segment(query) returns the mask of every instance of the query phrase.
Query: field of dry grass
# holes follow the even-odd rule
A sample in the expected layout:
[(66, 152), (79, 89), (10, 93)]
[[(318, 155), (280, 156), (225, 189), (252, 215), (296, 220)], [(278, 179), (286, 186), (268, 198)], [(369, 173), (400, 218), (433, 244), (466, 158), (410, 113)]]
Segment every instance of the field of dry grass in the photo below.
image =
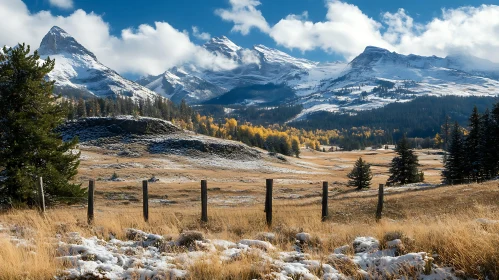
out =
[[(360, 155), (373, 165), (373, 186), (386, 181), (389, 162), (394, 155), (392, 151), (377, 151), (326, 153), (304, 151), (300, 159), (287, 158), (287, 162), (270, 158), (255, 162), (210, 161), (174, 156), (149, 155), (138, 158), (125, 158), (114, 155), (112, 151), (104, 151), (93, 148), (85, 148), (78, 181), (85, 184), (89, 178), (96, 178), (96, 208), (95, 225), (86, 225), (86, 209), (83, 203), (71, 206), (59, 206), (48, 210), (43, 218), (35, 210), (15, 210), (0, 214), (0, 279), (50, 279), (67, 264), (56, 261), (54, 236), (71, 232), (79, 232), (83, 235), (108, 239), (110, 233), (119, 238), (125, 238), (125, 228), (134, 228), (166, 236), (175, 236), (186, 230), (202, 231), (207, 237), (235, 241), (245, 238), (254, 238), (258, 233), (271, 231), (277, 235), (276, 246), (282, 250), (291, 250), (297, 232), (308, 232), (321, 241), (321, 245), (308, 253), (319, 258), (328, 254), (335, 248), (350, 243), (356, 236), (372, 236), (382, 241), (386, 233), (399, 232), (405, 237), (407, 252), (429, 252), (438, 255), (436, 262), (442, 265), (454, 267), (461, 275), (482, 279), (499, 279), (499, 223), (493, 223), (499, 219), (499, 182), (495, 181), (482, 184), (451, 186), (422, 186), (415, 188), (387, 188), (383, 220), (379, 224), (374, 221), (377, 189), (355, 192), (346, 186), (346, 175)], [(227, 266), (207, 266), (199, 262), (190, 269), (192, 279), (250, 279), (256, 275), (251, 266), (253, 260), (249, 257)], [(427, 182), (437, 184), (440, 180), (441, 158), (435, 151), (423, 151), (418, 153)], [(274, 178), (274, 221), (271, 228), (267, 228), (263, 209), (265, 178)], [(154, 175), (161, 181), (150, 184), (150, 223), (143, 222), (141, 204), (141, 181)], [(200, 209), (199, 182), (207, 178), (209, 190), (209, 224), (199, 223)], [(330, 182), (329, 218), (325, 223), (320, 220), (320, 202), (321, 180)], [(338, 267), (345, 275), (356, 276), (352, 267)], [(121, 181), (108, 180), (115, 171)], [(28, 247), (15, 245), (30, 239)], [(1, 231), (2, 225), (11, 229)]]

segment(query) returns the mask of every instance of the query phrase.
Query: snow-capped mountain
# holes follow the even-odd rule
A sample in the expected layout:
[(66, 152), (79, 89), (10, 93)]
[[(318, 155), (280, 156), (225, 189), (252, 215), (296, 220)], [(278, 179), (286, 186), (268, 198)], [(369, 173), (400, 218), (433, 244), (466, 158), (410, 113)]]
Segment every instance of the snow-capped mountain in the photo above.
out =
[(178, 103), (184, 100), (189, 103), (196, 103), (216, 97), (226, 92), (224, 88), (209, 82), (195, 75), (189, 73), (181, 68), (175, 67), (158, 76), (149, 76), (143, 77), (136, 81), (139, 84), (153, 91), (158, 94), (169, 98), (174, 102)]
[(317, 92), (302, 97), (298, 102), (302, 104), (305, 109), (297, 118), (301, 118), (314, 111), (331, 111), (362, 110), (382, 107), (390, 103), (410, 101), (418, 96), (426, 95), (439, 96), (447, 95), (468, 96), (499, 96), (499, 81), (494, 77), (499, 77), (499, 65), (485, 60), (467, 56), (451, 56), (444, 58), (434, 56), (428, 57), (413, 55), (403, 55), (380, 48), (368, 46), (365, 51), (351, 61), (340, 74), (324, 80), (320, 83)]
[(278, 50), (269, 48), (262, 45), (257, 45), (250, 49), (245, 49), (236, 45), (226, 37), (224, 36), (219, 38), (214, 38), (204, 44), (204, 48), (216, 54), (230, 58), (237, 62), (239, 66), (232, 70), (218, 71), (204, 71), (198, 75), (202, 76), (206, 80), (218, 85), (228, 90), (238, 87), (260, 84), (275, 83), (275, 84), (288, 83), (292, 84), (294, 80), (299, 80), (302, 75), (307, 75), (309, 70), (315, 68), (318, 63), (303, 59), (296, 58)]
[(49, 57), (55, 60), (55, 67), (48, 75), (50, 80), (55, 80), (55, 92), (73, 96), (89, 96), (106, 97), (119, 95), (126, 96), (136, 99), (154, 98), (156, 93), (136, 83), (126, 79), (121, 76), (116, 72), (100, 63), (95, 55), (80, 44), (70, 35), (61, 28), (54, 26), (44, 37), (38, 50), (39, 54), (42, 59)]
[[(256, 45), (250, 49), (241, 48), (224, 36), (212, 39), (202, 47), (218, 56), (223, 56), (232, 60), (239, 66), (234, 69), (218, 71), (206, 70), (187, 65), (181, 68), (174, 68), (157, 77), (142, 78), (139, 83), (160, 94), (170, 96), (174, 101), (184, 99), (192, 103), (201, 103), (207, 101), (212, 105), (222, 94), (235, 89), (243, 89), (253, 85), (276, 84), (284, 84), (294, 90), (297, 97), (292, 102), (304, 105), (304, 110), (297, 118), (303, 118), (310, 113), (318, 111), (345, 111), (378, 108), (390, 103), (410, 101), (418, 96), (425, 95), (495, 96), (499, 94), (499, 64), (471, 56), (455, 55), (444, 58), (433, 56), (403, 55), (380, 48), (368, 46), (365, 51), (348, 63), (339, 62), (329, 63), (320, 63), (293, 57), (281, 51), (260, 45)], [(244, 100), (245, 104), (258, 104), (258, 100)]]
[[(251, 86), (271, 84), (285, 86), (294, 90), (293, 98), (283, 98), (281, 102), (302, 104), (304, 108), (298, 119), (317, 111), (342, 111), (361, 110), (382, 107), (389, 103), (409, 101), (421, 95), (497, 96), (499, 92), (499, 64), (471, 56), (461, 55), (453, 55), (443, 58), (433, 56), (403, 55), (380, 48), (368, 46), (365, 51), (348, 63), (344, 62), (320, 63), (291, 56), (284, 52), (261, 45), (256, 45), (248, 49), (239, 46), (224, 36), (212, 39), (202, 46), (215, 55), (231, 59), (238, 66), (230, 70), (210, 70), (188, 64), (170, 69), (161, 74), (143, 77), (136, 82), (131, 82), (109, 68), (101, 64), (93, 53), (85, 48), (66, 32), (58, 27), (53, 27), (43, 39), (39, 51), (42, 58), (50, 57), (56, 60), (55, 68), (48, 77), (56, 81), (56, 91), (71, 95), (89, 95), (102, 97), (120, 95), (129, 96), (135, 99), (153, 98), (158, 95), (170, 98), (175, 102), (185, 100), (192, 104), (212, 103), (227, 92), (240, 93), (246, 88), (256, 90)], [(264, 95), (280, 91), (271, 86), (272, 91), (244, 95), (248, 96), (258, 96), (258, 100), (244, 97), (244, 104), (258, 104)]]
[(200, 103), (217, 97), (235, 88), (272, 83), (277, 84), (286, 84), (293, 88), (299, 96), (318, 91), (316, 87), (321, 80), (340, 72), (345, 67), (347, 63), (334, 63), (322, 64), (304, 59), (296, 58), (276, 49), (272, 49), (262, 45), (257, 45), (250, 49), (240, 47), (223, 35), (222, 37), (213, 38), (202, 47), (218, 56), (222, 56), (232, 60), (238, 65), (235, 69), (214, 71), (212, 70), (200, 69), (192, 65), (188, 65), (173, 68), (158, 76), (146, 76), (141, 78), (136, 82), (159, 94), (170, 97), (173, 101), (179, 101), (183, 99), (191, 103)]

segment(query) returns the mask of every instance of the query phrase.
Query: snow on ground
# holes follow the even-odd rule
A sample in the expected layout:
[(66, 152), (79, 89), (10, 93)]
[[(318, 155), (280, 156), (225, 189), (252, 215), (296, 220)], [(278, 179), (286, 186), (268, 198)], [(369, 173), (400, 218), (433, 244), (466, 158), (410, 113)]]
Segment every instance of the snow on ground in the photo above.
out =
[[(395, 193), (409, 191), (419, 190), (431, 188), (436, 188), (440, 186), (439, 184), (423, 183), (412, 183), (414, 184), (409, 184), (398, 186), (385, 186), (384, 188), (384, 192), (387, 193)], [(345, 197), (354, 197), (358, 196), (359, 193), (365, 193), (374, 194), (378, 193), (378, 188), (376, 187), (371, 187), (371, 188), (357, 192), (352, 193), (342, 196)]]
[(218, 169), (227, 170), (248, 170), (259, 171), (265, 173), (274, 173), (297, 174), (328, 174), (324, 172), (320, 172), (299, 170), (288, 168), (279, 167), (260, 159), (254, 160), (236, 160), (228, 159), (216, 156), (213, 156), (209, 158), (187, 158), (187, 160), (194, 165), (197, 165), (203, 167), (214, 167)]
[(126, 235), (129, 240), (119, 240), (112, 237), (109, 241), (103, 240), (96, 237), (85, 238), (76, 233), (71, 233), (66, 236), (59, 236), (59, 258), (69, 263), (70, 267), (63, 271), (59, 279), (80, 279), (87, 277), (113, 279), (183, 279), (189, 276), (189, 268), (196, 262), (204, 261), (208, 265), (214, 261), (226, 264), (240, 260), (245, 256), (253, 256), (256, 267), (271, 267), (271, 272), (265, 276), (269, 279), (348, 279), (351, 278), (341, 273), (341, 265), (350, 264), (355, 268), (358, 274), (366, 277), (383, 278), (389, 275), (411, 275), (416, 274), (418, 279), (432, 280), (445, 279), (457, 279), (453, 274), (451, 268), (441, 268), (432, 263), (427, 253), (422, 252), (399, 255), (398, 248), (403, 245), (401, 240), (397, 239), (387, 242), (386, 249), (380, 250), (380, 242), (372, 237), (357, 237), (352, 244), (355, 255), (346, 255), (349, 245), (338, 248), (324, 260), (316, 260), (308, 254), (301, 252), (302, 246), (309, 246), (310, 233), (299, 233), (296, 238), (297, 242), (296, 251), (282, 252), (268, 241), (248, 239), (244, 239), (236, 243), (230, 241), (205, 239), (201, 232), (185, 232), (175, 240), (169, 240), (165, 237), (129, 228)]

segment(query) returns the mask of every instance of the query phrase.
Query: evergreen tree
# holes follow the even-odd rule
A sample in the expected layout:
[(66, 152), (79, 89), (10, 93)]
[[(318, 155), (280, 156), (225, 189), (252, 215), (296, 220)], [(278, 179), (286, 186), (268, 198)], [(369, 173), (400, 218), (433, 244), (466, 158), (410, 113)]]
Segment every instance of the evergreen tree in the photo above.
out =
[(458, 123), (456, 122), (453, 127), (450, 138), (447, 159), (444, 164), (445, 168), (442, 174), (444, 178), (444, 182), (448, 184), (460, 184), (465, 182), (465, 156), (464, 143), (463, 136)]
[(78, 101), (76, 108), (76, 116), (79, 118), (83, 118), (87, 116), (86, 105), (86, 103), (81, 97)]
[(298, 139), (294, 138), (293, 138), (291, 143), (292, 145), (292, 150), (294, 155), (298, 158), (299, 158), (300, 152), (300, 144)]
[(491, 129), (488, 133), (492, 134), (491, 135), (491, 140), (494, 144), (495, 145), (489, 148), (489, 152), (491, 155), (491, 157), (495, 158), (495, 161), (493, 165), (493, 170), (496, 172), (492, 175), (497, 177), (499, 170), (499, 147), (498, 149), (499, 143), (499, 102), (493, 106), (493, 107), (491, 114), (490, 113)]
[(480, 115), (476, 106), (475, 106), (473, 110), (472, 114), (469, 119), (469, 133), (465, 139), (466, 161), (466, 168), (465, 173), (469, 181), (477, 182), (481, 180), (481, 175), (480, 171), (481, 163), (481, 156), (480, 152), (481, 148), (480, 134), (481, 128), (481, 119)]
[(443, 145), (443, 149), (446, 150), (448, 149), (451, 128), (450, 119), (448, 115), (445, 116), (445, 122), (443, 126), (442, 124), (441, 130), (441, 134)]
[(0, 56), (0, 169), (6, 178), (0, 185), (0, 196), (10, 198), (12, 202), (33, 204), (36, 200), (36, 183), (38, 177), (43, 177), (45, 194), (49, 204), (53, 198), (62, 197), (81, 197), (85, 192), (80, 185), (69, 183), (77, 173), (79, 153), (74, 155), (71, 151), (77, 143), (77, 139), (65, 143), (54, 130), (68, 115), (53, 95), (53, 81), (47, 81), (45, 77), (54, 68), (55, 62), (49, 59), (40, 64), (38, 52), (31, 55), (29, 46), (21, 44), (14, 48), (4, 48)]
[(481, 118), (480, 135), (479, 134), (480, 140), (480, 171), (483, 180), (489, 180), (493, 178), (497, 175), (498, 171), (497, 167), (497, 158), (494, 152), (496, 143), (494, 137), (493, 133), (494, 129), (493, 123), (490, 117), (490, 113), (488, 109), (487, 109)]
[(362, 160), (361, 156), (356, 162), (353, 169), (347, 176), (350, 180), (348, 183), (349, 186), (357, 187), (357, 191), (365, 188), (369, 188), (371, 179), (372, 179), (372, 175), (369, 164)]
[(390, 171), (391, 175), (386, 183), (391, 185), (395, 184), (399, 184), (404, 185), (404, 184), (420, 182), (421, 178), (420, 174), (417, 167), (419, 166), (417, 157), (414, 153), (410, 148), (410, 144), (408, 139), (404, 136), (399, 142), (395, 150), (398, 156), (393, 159), (390, 167)]

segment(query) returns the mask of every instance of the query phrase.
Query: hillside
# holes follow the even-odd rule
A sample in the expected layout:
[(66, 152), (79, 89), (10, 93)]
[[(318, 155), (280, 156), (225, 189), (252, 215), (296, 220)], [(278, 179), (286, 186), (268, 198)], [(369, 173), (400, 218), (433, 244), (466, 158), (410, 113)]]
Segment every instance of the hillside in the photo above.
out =
[(407, 102), (391, 103), (384, 107), (369, 110), (359, 111), (350, 111), (346, 114), (325, 112), (316, 112), (309, 115), (304, 120), (297, 117), (292, 121), (287, 123), (290, 126), (309, 130), (322, 129), (349, 129), (353, 127), (368, 127), (372, 129), (381, 129), (388, 132), (391, 131), (395, 139), (399, 139), (406, 132), (408, 137), (434, 137), (436, 133), (440, 133), (442, 124), (448, 116), (454, 123), (456, 121), (464, 127), (468, 127), (468, 118), (472, 108), (476, 105), (481, 113), (498, 101), (498, 97), (471, 97), (449, 96), (438, 97), (434, 96), (423, 96)]
[(267, 85), (253, 85), (235, 88), (220, 96), (209, 100), (202, 104), (227, 105), (244, 105), (249, 106), (253, 105), (266, 106), (276, 106), (296, 97), (294, 91), (289, 87), (285, 85), (265, 84)]
[(183, 130), (170, 122), (158, 119), (141, 117), (135, 118), (128, 116), (122, 116), (115, 118), (82, 118), (75, 121), (69, 121), (58, 128), (64, 140), (68, 140), (78, 136), (79, 140), (82, 145), (94, 146), (112, 150), (119, 151), (122, 155), (136, 157), (144, 153), (187, 155), (202, 158), (218, 158), (243, 160), (260, 158), (262, 152), (239, 142), (232, 141), (196, 134), (190, 131)]

